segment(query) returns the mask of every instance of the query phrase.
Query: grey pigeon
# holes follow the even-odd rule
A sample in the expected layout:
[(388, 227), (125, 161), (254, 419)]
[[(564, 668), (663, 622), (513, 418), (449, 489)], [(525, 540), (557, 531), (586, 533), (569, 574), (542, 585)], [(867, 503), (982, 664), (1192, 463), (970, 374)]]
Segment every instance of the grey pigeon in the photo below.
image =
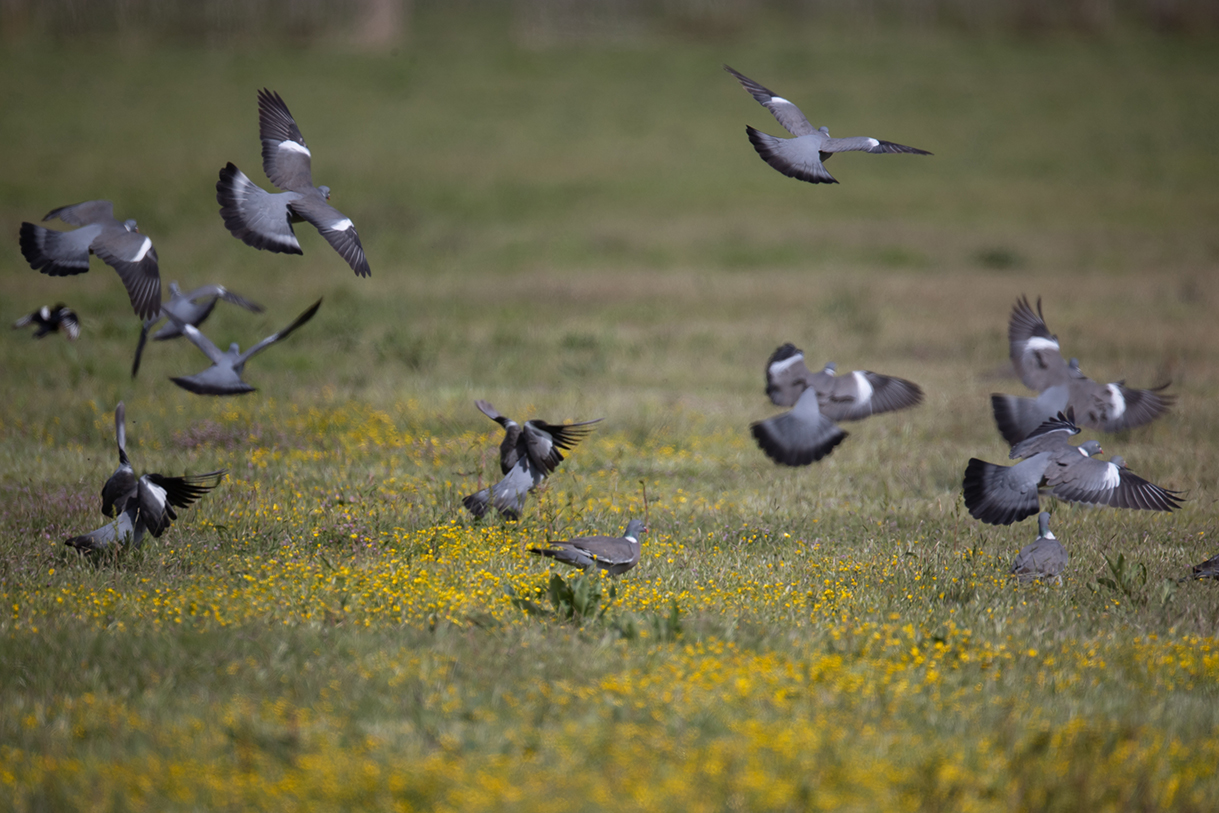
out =
[(805, 366), (803, 352), (789, 342), (775, 350), (768, 360), (766, 370), (767, 394), (775, 405), (794, 407), (788, 412), (751, 424), (751, 431), (756, 441), (766, 454), (778, 463), (791, 466), (807, 465), (829, 454), (847, 435), (834, 421), (862, 420), (872, 415), (915, 406), (922, 402), (923, 394), (918, 385), (904, 379), (860, 370), (841, 376), (836, 375), (836, 365), (832, 362), (815, 374)]
[[(217, 302), (222, 299), (256, 313), (264, 312), (263, 306), (244, 298), (221, 285), (216, 284), (204, 286), (184, 294), (176, 282), (170, 282), (170, 299), (162, 305), (161, 312), (155, 317), (144, 322), (136, 350), (131, 373), (133, 378), (137, 375), (145, 345), (151, 328), (163, 318), (169, 320), (152, 337), (154, 341), (163, 341), (183, 336), (183, 331), (179, 324), (187, 324), (198, 327), (209, 317)], [(178, 317), (178, 323), (168, 317), (170, 311)]]
[(746, 130), (749, 140), (763, 159), (782, 174), (812, 183), (839, 183), (825, 168), (824, 164), (835, 152), (862, 151), (876, 154), (899, 153), (931, 155), (928, 151), (867, 137), (831, 138), (827, 127), (814, 128), (796, 105), (724, 64), (724, 69), (737, 79), (744, 88), (775, 117), (779, 124), (796, 137), (790, 139), (770, 136), (747, 125)]
[(1056, 580), (1058, 584), (1062, 583), (1061, 575), (1068, 562), (1068, 555), (1062, 545), (1049, 529), (1050, 514), (1042, 511), (1039, 516), (1039, 535), (1037, 539), (1022, 549), (1016, 557), (1010, 572), (1023, 582), (1029, 582), (1039, 579)]
[(257, 186), (231, 162), (222, 169), (216, 187), (221, 216), (230, 232), (248, 245), (276, 253), (303, 254), (291, 224), (306, 221), (317, 229), (359, 276), (369, 276), (370, 268), (352, 220), (328, 204), (330, 189), (326, 186), (314, 187), (311, 174), (311, 154), (297, 125), (279, 94), (263, 88), (258, 95), (263, 168), (272, 183), (284, 192), (270, 194)]
[(1080, 426), (1112, 432), (1144, 425), (1164, 414), (1175, 401), (1175, 396), (1162, 394), (1168, 383), (1153, 389), (1137, 389), (1126, 387), (1124, 381), (1101, 384), (1083, 375), (1077, 359), (1063, 361), (1057, 337), (1051, 334), (1043, 319), (1040, 297), (1035, 313), (1025, 296), (1014, 305), (1009, 324), (1009, 352), (1015, 369), (1025, 385), (1041, 394), (1035, 398), (998, 394), (991, 395), (993, 415), (1000, 432), (1009, 444), (1017, 443), (1045, 421), (1068, 409), (1073, 409)]
[(541, 483), (564, 460), (561, 450), (569, 450), (593, 430), (589, 427), (602, 419), (558, 425), (535, 419), (527, 421), (523, 426), (500, 414), (486, 400), (475, 401), (478, 409), (505, 428), (505, 437), (500, 450), (501, 472), (505, 475), (499, 483), (463, 498), (463, 504), (475, 517), (483, 517), (492, 503), (502, 515), (514, 519), (520, 515), (526, 494)]
[(118, 515), (114, 520), (89, 533), (66, 539), (65, 545), (77, 549), (81, 554), (96, 555), (120, 546), (133, 548), (139, 546), (147, 529), (140, 517), (140, 512), (138, 506), (133, 506)]
[[(145, 529), (158, 538), (177, 516), (173, 508), (187, 508), (207, 492), (216, 487), (227, 472), (220, 470), (204, 474), (170, 477), (155, 473), (147, 473), (137, 479), (132, 465), (126, 452), (125, 404), (120, 401), (115, 410), (116, 439), (119, 455), (119, 466), (102, 487), (102, 513), (109, 517), (121, 517), (132, 510), (138, 513), (138, 525), (141, 535)], [(102, 528), (97, 533), (108, 533)]]
[(276, 342), (285, 338), (312, 318), (319, 308), (322, 300), (320, 299), (284, 329), (262, 340), (241, 354), (238, 343), (232, 343), (228, 351), (222, 352), (194, 326), (181, 321), (173, 312), (169, 312), (170, 319), (212, 362), (212, 366), (201, 372), (191, 376), (170, 378), (177, 385), (193, 393), (203, 395), (237, 395), (252, 392), (256, 389), (242, 379), (244, 365), (250, 358)]
[(32, 268), (53, 276), (75, 275), (89, 271), (89, 255), (93, 253), (117, 271), (126, 288), (135, 313), (145, 319), (154, 317), (162, 305), (157, 253), (150, 238), (140, 233), (135, 220), (117, 221), (113, 215), (113, 204), (106, 200), (95, 200), (54, 209), (43, 218), (44, 222), (57, 217), (67, 224), (80, 227), (72, 231), (61, 232), (26, 222), (21, 223), (19, 238), (21, 251)]
[(1192, 566), (1190, 575), (1178, 580), (1179, 581), (1186, 581), (1190, 579), (1219, 579), (1219, 554), (1208, 559), (1201, 563)]
[(32, 337), (39, 339), (52, 332), (60, 331), (64, 333), (70, 341), (74, 341), (80, 336), (80, 324), (76, 313), (62, 303), (58, 303), (52, 307), (45, 306), (16, 320), (13, 325), (13, 329), (19, 329), (33, 324), (37, 327)]
[(586, 570), (595, 565), (611, 575), (619, 575), (633, 568), (639, 562), (641, 551), (640, 535), (647, 529), (641, 520), (631, 520), (628, 524), (623, 537), (595, 536), (574, 538), (570, 540), (547, 543), (548, 547), (532, 547), (528, 549), (530, 553), (551, 558), (563, 563)]
[(1180, 507), (1180, 493), (1164, 489), (1113, 463), (1092, 459), (1103, 451), (1098, 441), (1091, 440), (1075, 447), (1067, 439), (1081, 431), (1069, 411), (1045, 422), (1010, 450), (1010, 459), (1022, 459), (1016, 466), (1003, 467), (971, 457), (965, 472), (963, 486), (965, 503), (971, 515), (988, 524), (1009, 525), (1039, 512), (1039, 488), (1046, 487), (1053, 496), (1063, 500), (1123, 508), (1170, 511)]

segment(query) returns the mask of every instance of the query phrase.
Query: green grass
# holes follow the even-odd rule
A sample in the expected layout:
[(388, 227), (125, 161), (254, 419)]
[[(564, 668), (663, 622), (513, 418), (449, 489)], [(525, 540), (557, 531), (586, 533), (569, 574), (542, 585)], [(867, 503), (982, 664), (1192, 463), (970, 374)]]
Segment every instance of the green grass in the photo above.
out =
[[(0, 346), (0, 809), (276, 809), (1208, 809), (1215, 794), (1218, 592), (1174, 579), (1216, 551), (1217, 264), (1219, 59), (1212, 42), (1146, 38), (1010, 40), (759, 23), (735, 33), (650, 35), (630, 44), (537, 45), (507, 21), (425, 12), (400, 52), (374, 55), (333, 47), (203, 50), (138, 41), (10, 44), (0, 55), (0, 233), (5, 318), (63, 299), (83, 317), (79, 343), (9, 334)], [(1002, 463), (1007, 451), (990, 421), (988, 393), (1023, 389), (1006, 371), (1006, 315), (1018, 295), (1044, 296), (1048, 323), (1091, 377), (1149, 387), (1171, 378), (1178, 405), (1161, 422), (1101, 441), (1147, 478), (1189, 494), (1172, 516), (1051, 504), (1072, 563), (1063, 586), (1014, 586), (1005, 569), (1036, 528), (981, 526), (963, 510), (959, 480), (970, 455)], [(316, 319), (246, 369), (259, 393), (227, 401), (190, 396), (165, 380), (207, 363), (185, 342), (150, 344), (138, 381), (127, 376), (139, 328), (112, 270), (57, 280), (30, 271), (16, 247), (17, 225), (62, 204), (106, 196), (156, 240), (164, 281), (221, 282), (268, 307), (259, 317), (221, 305), (205, 328), (217, 344), (257, 342), (323, 295)], [(255, 252), (225, 233), (214, 200), (215, 173), (230, 159), (261, 184), (255, 89), (281, 91), (313, 149), (315, 177), (359, 227), (374, 276), (357, 280), (314, 231), (301, 228), (302, 258)], [(774, 414), (761, 387), (766, 355), (789, 339), (819, 361), (910, 377), (928, 393), (921, 408), (859, 423), (832, 456), (804, 470), (778, 469), (751, 442), (748, 423)], [(114, 462), (112, 407), (125, 400), (136, 468), (173, 473), (228, 467), (231, 475), (159, 540), (97, 568), (66, 554), (61, 540), (101, 524), (96, 497)], [(495, 475), (496, 428), (471, 406), (481, 396), (514, 417), (605, 418), (515, 524), (470, 522), (459, 500)], [(753, 154), (743, 127), (780, 128), (718, 67), (724, 61), (793, 100), (836, 135), (869, 134), (933, 150), (934, 157), (842, 155), (829, 164), (842, 185), (819, 188), (780, 177)], [(549, 570), (522, 548), (572, 534), (616, 531), (645, 508), (651, 521), (640, 566), (603, 590), (604, 617), (577, 624), (525, 615), (507, 589), (543, 604)]]

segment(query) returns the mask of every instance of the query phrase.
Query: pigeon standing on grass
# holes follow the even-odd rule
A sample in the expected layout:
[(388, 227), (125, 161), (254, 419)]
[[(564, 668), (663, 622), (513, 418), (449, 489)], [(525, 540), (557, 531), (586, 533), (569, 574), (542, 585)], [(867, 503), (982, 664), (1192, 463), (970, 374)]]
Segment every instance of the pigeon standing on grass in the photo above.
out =
[(312, 318), (319, 308), (322, 300), (320, 299), (284, 329), (264, 339), (242, 353), (237, 342), (232, 343), (228, 351), (222, 352), (204, 335), (195, 327), (182, 321), (172, 312), (168, 312), (171, 320), (212, 362), (212, 366), (201, 372), (190, 376), (170, 378), (175, 384), (193, 393), (201, 395), (237, 395), (255, 391), (254, 387), (242, 380), (244, 365), (250, 358), (276, 342), (285, 338)]
[(1180, 493), (1162, 488), (1139, 477), (1127, 468), (1093, 458), (1104, 451), (1099, 443), (1093, 439), (1075, 447), (1068, 439), (1081, 431), (1069, 411), (1045, 422), (1024, 440), (1012, 447), (1009, 458), (1022, 461), (1006, 468), (971, 457), (965, 472), (963, 486), (965, 503), (971, 515), (984, 522), (996, 525), (1009, 525), (1039, 512), (1039, 488), (1046, 487), (1053, 496), (1063, 500), (1123, 508), (1170, 511), (1180, 507)]
[(1010, 572), (1023, 582), (1029, 582), (1039, 579), (1055, 579), (1059, 585), (1063, 582), (1061, 575), (1068, 562), (1068, 555), (1061, 543), (1049, 529), (1050, 514), (1042, 511), (1039, 515), (1039, 535), (1037, 539), (1022, 549), (1016, 557)]
[[(161, 312), (155, 317), (144, 322), (136, 350), (131, 373), (134, 379), (137, 375), (145, 345), (151, 328), (164, 317), (169, 321), (152, 336), (154, 341), (163, 341), (183, 336), (183, 331), (179, 324), (187, 324), (198, 327), (209, 317), (217, 302), (222, 299), (254, 313), (264, 312), (263, 305), (248, 300), (220, 285), (207, 285), (184, 294), (176, 282), (170, 282), (170, 299), (162, 305)], [(173, 312), (180, 321), (176, 322), (167, 315)]]
[(492, 504), (504, 516), (511, 519), (519, 517), (527, 493), (538, 485), (557, 468), (564, 458), (560, 450), (569, 450), (593, 430), (589, 427), (602, 419), (558, 425), (541, 420), (530, 420), (521, 425), (497, 412), (487, 401), (480, 400), (475, 402), (478, 409), (504, 427), (505, 435), (500, 451), (501, 472), (505, 475), (497, 484), (465, 497), (462, 504), (476, 517), (482, 517)]
[(27, 222), (21, 224), (19, 238), (21, 251), (31, 267), (51, 276), (74, 275), (87, 272), (90, 264), (89, 255), (94, 254), (116, 270), (125, 285), (135, 313), (145, 319), (154, 317), (161, 308), (161, 292), (157, 253), (150, 238), (140, 233), (135, 220), (117, 221), (113, 215), (113, 204), (106, 200), (94, 200), (52, 210), (43, 218), (44, 222), (56, 218), (79, 228), (64, 233)]
[(1083, 375), (1077, 359), (1064, 361), (1057, 337), (1050, 332), (1043, 318), (1040, 297), (1035, 312), (1025, 296), (1014, 305), (1009, 324), (1009, 350), (1012, 364), (1025, 385), (1040, 393), (1036, 398), (999, 394), (991, 395), (993, 415), (1000, 432), (1009, 444), (1016, 444), (1045, 421), (1069, 409), (1073, 410), (1080, 426), (1110, 432), (1141, 426), (1163, 415), (1175, 401), (1175, 396), (1162, 394), (1168, 383), (1152, 389), (1127, 388), (1124, 381), (1101, 384)]
[(52, 307), (45, 306), (16, 320), (13, 325), (13, 329), (19, 329), (33, 324), (37, 328), (32, 335), (34, 339), (39, 339), (52, 332), (61, 331), (70, 341), (74, 341), (80, 336), (80, 324), (76, 313), (62, 303), (58, 303)]
[(831, 362), (821, 371), (813, 374), (805, 365), (803, 352), (789, 342), (775, 349), (768, 361), (766, 370), (767, 394), (775, 405), (792, 407), (791, 411), (751, 424), (751, 431), (757, 443), (770, 458), (778, 463), (791, 466), (807, 465), (829, 454), (847, 435), (834, 421), (860, 420), (872, 415), (911, 407), (921, 403), (924, 394), (917, 385), (907, 380), (866, 371), (857, 371), (841, 376), (836, 375), (836, 365)]
[(263, 168), (270, 181), (283, 192), (270, 194), (255, 184), (230, 161), (221, 171), (216, 187), (221, 217), (232, 234), (250, 246), (277, 253), (303, 254), (291, 224), (306, 221), (314, 226), (360, 277), (370, 276), (370, 268), (352, 220), (329, 204), (330, 190), (328, 186), (314, 186), (311, 174), (311, 153), (295, 121), (278, 93), (263, 88), (258, 95)]
[(747, 125), (746, 130), (749, 139), (760, 156), (775, 169), (785, 175), (812, 183), (839, 183), (825, 168), (824, 164), (835, 152), (860, 151), (876, 154), (899, 153), (932, 155), (927, 151), (869, 137), (830, 138), (827, 127), (814, 128), (797, 106), (724, 64), (724, 69), (737, 79), (747, 92), (771, 113), (781, 125), (795, 137), (790, 139), (770, 136)]
[(586, 570), (596, 565), (610, 575), (619, 575), (631, 569), (638, 563), (641, 553), (640, 535), (647, 529), (641, 520), (630, 520), (622, 537), (597, 536), (583, 537), (548, 543), (548, 547), (532, 547), (528, 549), (530, 553), (551, 558), (563, 563)]

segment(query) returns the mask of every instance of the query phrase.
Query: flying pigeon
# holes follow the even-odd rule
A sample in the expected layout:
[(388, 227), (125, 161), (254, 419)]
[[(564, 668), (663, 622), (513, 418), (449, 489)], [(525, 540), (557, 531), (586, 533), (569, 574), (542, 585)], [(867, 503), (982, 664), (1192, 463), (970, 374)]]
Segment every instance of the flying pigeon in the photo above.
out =
[(559, 466), (563, 459), (562, 450), (570, 450), (593, 430), (587, 427), (603, 419), (558, 425), (535, 419), (527, 421), (523, 426), (500, 414), (484, 399), (474, 402), (478, 409), (504, 427), (505, 435), (500, 451), (501, 472), (505, 475), (499, 483), (463, 498), (463, 505), (477, 517), (482, 517), (493, 502), (499, 512), (509, 518), (517, 518), (522, 510), (525, 496)]
[(204, 474), (170, 477), (155, 473), (146, 473), (137, 479), (132, 465), (126, 451), (125, 404), (120, 401), (115, 410), (116, 441), (119, 455), (119, 466), (104, 484), (102, 491), (102, 512), (106, 517), (119, 518), (131, 511), (137, 511), (141, 536), (145, 528), (158, 538), (177, 516), (173, 508), (187, 508), (209, 491), (217, 486), (227, 471), (220, 470)]
[(724, 69), (737, 79), (744, 88), (775, 117), (779, 124), (796, 137), (792, 139), (770, 136), (747, 125), (746, 134), (760, 156), (775, 169), (785, 175), (812, 183), (839, 183), (825, 168), (824, 164), (835, 152), (862, 151), (877, 154), (892, 153), (933, 154), (923, 150), (869, 137), (830, 138), (827, 127), (814, 128), (800, 110), (792, 103), (724, 64)]
[(76, 313), (62, 303), (58, 303), (52, 307), (45, 306), (29, 314), (18, 319), (13, 325), (13, 329), (19, 329), (32, 324), (37, 327), (32, 337), (38, 339), (52, 332), (61, 331), (66, 335), (69, 340), (75, 341), (80, 336), (80, 324)]
[(256, 313), (264, 312), (263, 306), (248, 300), (220, 285), (207, 285), (184, 294), (176, 282), (170, 282), (170, 299), (162, 305), (161, 312), (155, 317), (144, 322), (133, 361), (132, 378), (136, 377), (141, 361), (143, 351), (151, 328), (164, 317), (169, 321), (151, 337), (156, 341), (163, 341), (183, 336), (180, 326), (167, 316), (168, 312), (173, 311), (182, 323), (197, 327), (209, 317), (217, 302), (221, 299)]
[(61, 232), (26, 222), (21, 223), (19, 238), (21, 251), (32, 268), (53, 276), (75, 275), (89, 271), (89, 255), (93, 253), (117, 271), (127, 290), (135, 313), (145, 319), (154, 317), (162, 306), (157, 253), (150, 238), (140, 233), (135, 220), (117, 221), (113, 215), (113, 204), (106, 200), (96, 200), (54, 209), (43, 218), (44, 222), (57, 217), (67, 224), (80, 227), (72, 231)]
[(1063, 546), (1049, 529), (1050, 514), (1042, 511), (1039, 515), (1039, 535), (1036, 540), (1023, 548), (1016, 557), (1010, 572), (1023, 582), (1029, 582), (1039, 579), (1052, 579), (1062, 584), (1061, 574), (1068, 562), (1068, 556)]
[(1004, 467), (973, 458), (968, 462), (963, 482), (965, 504), (972, 516), (988, 524), (1009, 525), (1039, 512), (1039, 487), (1046, 487), (1053, 496), (1067, 501), (1106, 505), (1123, 508), (1170, 511), (1180, 507), (1180, 493), (1159, 487), (1137, 476), (1127, 468), (1092, 458), (1103, 451), (1098, 441), (1091, 440), (1075, 447), (1067, 439), (1081, 431), (1069, 411), (1045, 422), (1010, 450), (1010, 459), (1022, 459), (1016, 466)]
[(530, 553), (551, 558), (563, 563), (584, 569), (596, 566), (611, 575), (619, 575), (633, 568), (639, 562), (641, 550), (640, 535), (647, 529), (641, 520), (630, 520), (622, 537), (596, 536), (575, 538), (570, 540), (547, 543), (549, 547), (532, 547), (528, 549)]
[(330, 190), (327, 186), (314, 187), (311, 175), (311, 154), (295, 121), (278, 93), (263, 89), (258, 95), (263, 164), (266, 175), (282, 193), (268, 193), (255, 184), (230, 161), (221, 171), (216, 187), (221, 216), (230, 232), (248, 245), (276, 253), (303, 254), (291, 224), (306, 221), (313, 225), (348, 263), (358, 276), (370, 276), (370, 268), (356, 230), (351, 220), (329, 204)]
[(241, 353), (238, 343), (232, 343), (228, 351), (222, 352), (194, 326), (183, 322), (173, 311), (167, 311), (171, 321), (212, 361), (212, 366), (197, 374), (183, 377), (171, 377), (172, 381), (182, 388), (199, 395), (236, 395), (252, 392), (256, 389), (241, 378), (245, 363), (253, 356), (276, 342), (285, 338), (312, 318), (319, 308), (322, 300), (320, 299), (284, 329), (268, 337)]
[(1068, 409), (1073, 409), (1081, 426), (1109, 432), (1115, 432), (1149, 423), (1166, 412), (1175, 400), (1175, 396), (1162, 394), (1168, 383), (1153, 389), (1135, 389), (1126, 387), (1124, 381), (1101, 384), (1082, 374), (1077, 358), (1066, 361), (1062, 358), (1057, 337), (1051, 333), (1043, 320), (1040, 297), (1034, 312), (1026, 297), (1022, 297), (1013, 308), (1009, 324), (1009, 344), (1012, 363), (1025, 385), (1041, 394), (1035, 398), (998, 394), (991, 395), (993, 415), (1000, 432), (1009, 444), (1017, 443), (1045, 421)]
[(751, 431), (757, 443), (769, 457), (778, 463), (791, 466), (807, 465), (829, 454), (847, 435), (834, 421), (862, 420), (872, 415), (911, 407), (921, 403), (924, 394), (917, 385), (907, 380), (866, 371), (855, 371), (847, 375), (837, 376), (835, 363), (828, 363), (821, 372), (813, 373), (805, 366), (803, 352), (789, 342), (775, 349), (767, 363), (766, 374), (767, 394), (775, 405), (792, 407), (791, 411), (751, 424)]
[(134, 506), (119, 514), (117, 518), (91, 532), (66, 539), (65, 545), (76, 549), (82, 554), (98, 554), (111, 549), (115, 544), (127, 547), (139, 547), (147, 529), (140, 517), (139, 508)]

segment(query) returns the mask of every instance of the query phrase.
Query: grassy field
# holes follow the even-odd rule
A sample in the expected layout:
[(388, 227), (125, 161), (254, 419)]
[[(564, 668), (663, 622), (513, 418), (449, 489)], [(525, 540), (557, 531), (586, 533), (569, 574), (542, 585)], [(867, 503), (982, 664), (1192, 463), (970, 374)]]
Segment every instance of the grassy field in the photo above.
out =
[[(343, 47), (169, 48), (136, 37), (8, 44), (0, 54), (0, 221), (4, 319), (62, 299), (82, 315), (79, 342), (8, 333), (0, 349), (0, 809), (537, 810), (1208, 810), (1218, 790), (1219, 594), (1211, 583), (1175, 581), (1219, 549), (1219, 333), (1218, 54), (1213, 42), (1134, 36), (1026, 40), (840, 30), (766, 20), (738, 31), (654, 33), (628, 42), (536, 42), (505, 19), (427, 12), (414, 19), (409, 43), (383, 55)], [(986, 396), (1024, 389), (1007, 368), (1006, 317), (1019, 295), (1044, 296), (1047, 322), (1092, 378), (1149, 387), (1171, 379), (1178, 403), (1159, 423), (1101, 441), (1140, 474), (1189, 496), (1171, 516), (1049, 503), (1071, 561), (1064, 585), (1014, 585), (1006, 569), (1035, 526), (985, 527), (966, 514), (959, 487), (967, 458), (1006, 460)], [(104, 196), (155, 240), (165, 282), (221, 282), (268, 307), (259, 317), (221, 305), (205, 327), (217, 345), (254, 343), (324, 296), (317, 318), (247, 367), (257, 393), (233, 400), (193, 397), (165, 380), (207, 365), (185, 341), (149, 345), (138, 380), (128, 374), (139, 326), (112, 270), (56, 280), (30, 270), (17, 250), (17, 226), (57, 206)], [(304, 257), (256, 252), (225, 232), (213, 197), (217, 171), (230, 159), (261, 185), (255, 90), (267, 86), (283, 94), (314, 153), (314, 177), (359, 228), (374, 274), (359, 280), (310, 227), (299, 229)], [(784, 340), (803, 346), (810, 360), (906, 376), (927, 391), (922, 407), (848, 426), (850, 437), (822, 462), (797, 471), (773, 466), (748, 437), (748, 423), (775, 414), (763, 391), (764, 360)], [(94, 567), (61, 543), (101, 524), (97, 492), (115, 465), (112, 411), (125, 400), (136, 469), (176, 474), (226, 467), (230, 475), (158, 541)], [(459, 500), (497, 475), (498, 428), (472, 407), (480, 396), (515, 418), (605, 419), (513, 523), (470, 520)], [(931, 150), (934, 157), (839, 155), (829, 166), (840, 186), (811, 186), (778, 176), (750, 148), (743, 127), (780, 128), (719, 66), (726, 62), (791, 99), (836, 135), (867, 134)], [(646, 510), (650, 525), (639, 566), (619, 579), (584, 579), (546, 566), (523, 548), (569, 535), (618, 531)]]

